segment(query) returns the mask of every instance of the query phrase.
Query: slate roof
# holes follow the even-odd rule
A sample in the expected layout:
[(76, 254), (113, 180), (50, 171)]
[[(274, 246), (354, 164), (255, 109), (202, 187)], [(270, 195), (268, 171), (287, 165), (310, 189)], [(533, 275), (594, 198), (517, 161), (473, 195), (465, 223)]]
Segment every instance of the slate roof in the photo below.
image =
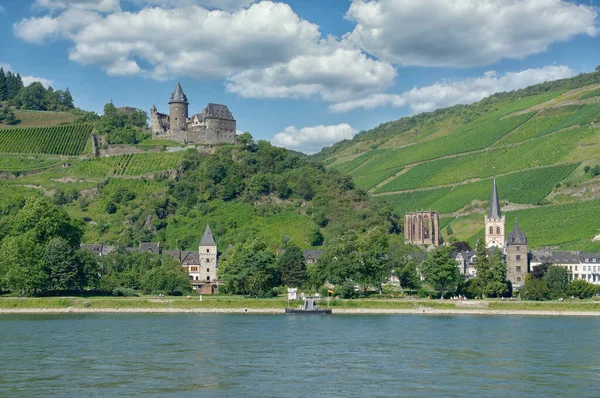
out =
[(102, 244), (81, 244), (81, 248), (95, 255), (99, 255), (98, 256), (102, 254), (102, 250), (103, 246)]
[(226, 105), (220, 104), (209, 103), (205, 109), (203, 113), (204, 118), (213, 118), (229, 120), (235, 120), (232, 115), (232, 114)]
[(307, 260), (308, 259), (318, 260), (321, 256), (323, 252), (322, 250), (305, 250), (303, 254), (304, 254), (304, 258)]
[(107, 255), (117, 251), (117, 247), (115, 246), (111, 246), (103, 245), (102, 250), (102, 255)]
[(592, 263), (592, 264), (596, 263), (600, 263), (600, 253), (580, 253), (579, 255), (581, 263)]
[(147, 252), (153, 253), (160, 254), (160, 243), (140, 243), (139, 246), (139, 251), (140, 253)]
[(497, 219), (501, 218), (501, 210), (498, 195), (496, 183), (496, 178), (494, 177), (492, 194), (491, 198), (489, 211), (488, 216), (488, 218), (493, 219)]
[(213, 236), (209, 225), (207, 224), (204, 234), (200, 242), (200, 246), (217, 246), (216, 242)]
[(165, 254), (169, 255), (179, 261), (182, 261), (182, 253), (181, 251), (177, 249), (178, 250), (163, 250), (163, 254)]
[(551, 262), (555, 264), (578, 264), (580, 263), (578, 254), (575, 252), (557, 251), (552, 252)]
[(507, 239), (507, 245), (525, 245), (527, 244), (527, 240), (526, 236), (521, 230), (519, 225), (518, 220), (516, 220), (515, 225), (512, 231), (508, 234)]
[(188, 104), (188, 101), (186, 96), (183, 91), (179, 82), (178, 82), (174, 92), (172, 94), (170, 98), (169, 104), (174, 103), (183, 103)]
[(196, 251), (187, 251), (181, 253), (181, 261), (183, 265), (198, 265), (200, 264), (199, 253)]

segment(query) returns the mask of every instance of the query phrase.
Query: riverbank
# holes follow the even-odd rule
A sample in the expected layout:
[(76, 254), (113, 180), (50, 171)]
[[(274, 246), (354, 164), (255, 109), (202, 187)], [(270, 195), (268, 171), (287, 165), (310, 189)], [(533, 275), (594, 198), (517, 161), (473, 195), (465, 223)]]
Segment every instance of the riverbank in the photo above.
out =
[[(0, 298), (0, 314), (33, 313), (230, 313), (283, 314), (286, 307), (297, 307), (302, 301), (288, 301), (280, 297), (270, 298), (244, 298), (240, 296), (226, 296), (220, 295), (189, 298), (183, 297), (163, 297), (149, 296), (128, 298), (124, 297), (54, 297), (32, 298), (4, 297)], [(335, 314), (428, 314), (451, 315), (564, 315), (573, 316), (577, 315), (600, 316), (600, 300), (576, 300), (537, 302), (530, 301), (476, 300), (461, 301), (416, 299), (370, 299), (331, 300), (329, 304)], [(326, 300), (321, 300), (320, 307), (327, 307)]]
[[(0, 315), (15, 314), (87, 314), (110, 313), (165, 314), (196, 313), (242, 314), (284, 314), (286, 310), (275, 308), (157, 308), (87, 308), (70, 307), (66, 308), (0, 308)], [(407, 309), (345, 308), (334, 308), (332, 313), (336, 315), (481, 315), (486, 316), (492, 315), (541, 316), (600, 316), (600, 311), (567, 311), (528, 310), (458, 309), (440, 309), (424, 308)]]

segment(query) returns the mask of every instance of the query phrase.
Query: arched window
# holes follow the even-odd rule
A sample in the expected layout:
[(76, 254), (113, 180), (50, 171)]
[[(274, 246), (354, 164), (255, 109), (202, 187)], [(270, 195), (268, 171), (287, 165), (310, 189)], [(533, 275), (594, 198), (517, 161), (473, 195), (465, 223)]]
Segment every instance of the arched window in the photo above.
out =
[(496, 232), (498, 235), (502, 232), (500, 232), (500, 227), (497, 227)]
[(489, 234), (492, 235), (493, 233), (493, 228), (491, 225), (489, 228)]

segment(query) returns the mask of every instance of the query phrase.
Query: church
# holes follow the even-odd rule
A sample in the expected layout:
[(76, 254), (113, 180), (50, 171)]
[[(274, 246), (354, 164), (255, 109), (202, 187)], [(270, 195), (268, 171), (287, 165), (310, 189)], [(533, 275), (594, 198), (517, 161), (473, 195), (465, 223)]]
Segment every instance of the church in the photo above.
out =
[(178, 82), (169, 100), (169, 114), (160, 113), (154, 104), (150, 110), (151, 128), (153, 139), (160, 139), (175, 140), (182, 143), (203, 144), (218, 144), (223, 143), (232, 144), (236, 143), (236, 121), (228, 107), (222, 104), (209, 103), (202, 112), (191, 116), (188, 115), (189, 102), (180, 84)]

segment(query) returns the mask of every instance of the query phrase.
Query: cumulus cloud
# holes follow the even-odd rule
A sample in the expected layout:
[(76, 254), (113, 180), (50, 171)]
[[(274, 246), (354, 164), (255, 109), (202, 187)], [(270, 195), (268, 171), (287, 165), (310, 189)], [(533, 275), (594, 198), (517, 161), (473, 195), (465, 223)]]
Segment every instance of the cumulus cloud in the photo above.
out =
[(52, 10), (59, 10), (71, 8), (75, 9), (90, 10), (101, 12), (109, 12), (118, 11), (120, 8), (120, 0), (36, 0), (35, 4), (39, 7)]
[(256, 0), (128, 0), (140, 5), (155, 5), (163, 7), (178, 7), (194, 5), (199, 5), (206, 8), (213, 9), (218, 9), (228, 11), (234, 11), (248, 6)]
[[(47, 79), (41, 77), (26, 75), (21, 75), (22, 82), (26, 86), (36, 81), (42, 83), (43, 86), (47, 88), (49, 86), (53, 84), (53, 80)], [(2, 63), (0, 63), (0, 68), (4, 69), (5, 72), (10, 71), (14, 72), (12, 73), (16, 73), (18, 72), (14, 71), (10, 64)]]
[[(69, 52), (69, 58), (77, 63), (98, 65), (111, 75), (139, 75), (160, 80), (181, 76), (188, 76), (198, 79), (225, 79), (227, 89), (244, 97), (286, 97), (295, 98), (317, 96), (330, 101), (343, 101), (358, 95), (366, 95), (387, 89), (394, 83), (396, 73), (391, 64), (370, 58), (358, 48), (344, 41), (331, 37), (323, 37), (318, 26), (299, 17), (288, 4), (263, 1), (252, 4), (247, 8), (238, 8), (252, 2), (237, 0), (229, 0), (225, 2), (238, 10), (232, 12), (210, 10), (194, 4), (208, 5), (209, 1), (178, 0), (177, 4), (192, 4), (187, 6), (170, 8), (148, 7), (132, 12), (113, 12), (105, 15), (88, 9), (70, 7), (58, 14), (24, 19), (13, 26), (14, 33), (25, 41), (39, 43), (52, 38), (66, 39), (74, 43)], [(164, 0), (138, 0), (146, 4), (162, 4)], [(60, 0), (40, 0), (58, 4)]]
[(470, 0), (429, 0), (409, 1), (387, 0), (353, 0), (346, 17), (356, 23), (355, 29), (346, 35), (346, 39), (360, 46), (368, 52), (386, 61), (403, 65), (440, 66), (461, 66), (486, 65), (504, 58), (520, 58), (545, 51), (552, 43), (566, 41), (579, 34), (594, 36), (598, 33), (597, 23), (598, 13), (596, 8), (563, 0), (496, 0), (492, 1)]
[(332, 125), (328, 126), (320, 125), (312, 127), (306, 127), (298, 129), (294, 126), (289, 126), (282, 132), (275, 134), (271, 141), (275, 145), (303, 152), (309, 154), (315, 153), (324, 147), (344, 139), (351, 139), (358, 131), (346, 123), (336, 125)]
[(387, 89), (394, 83), (396, 72), (391, 65), (372, 60), (358, 50), (350, 48), (336, 48), (332, 49), (326, 45), (319, 54), (297, 56), (287, 63), (280, 63), (267, 68), (246, 70), (230, 77), (226, 85), (228, 90), (246, 97), (291, 98), (311, 97), (318, 94), (326, 101), (336, 101)]
[(364, 98), (336, 103), (330, 106), (330, 110), (337, 112), (345, 112), (359, 108), (370, 109), (385, 106), (402, 107), (408, 105), (413, 113), (425, 112), (458, 104), (470, 104), (497, 92), (508, 91), (522, 88), (538, 83), (571, 77), (575, 74), (573, 70), (566, 66), (549, 66), (542, 68), (525, 70), (518, 72), (509, 72), (499, 77), (495, 71), (487, 71), (483, 76), (459, 81), (445, 81), (428, 86), (412, 89), (400, 94), (373, 94)]

